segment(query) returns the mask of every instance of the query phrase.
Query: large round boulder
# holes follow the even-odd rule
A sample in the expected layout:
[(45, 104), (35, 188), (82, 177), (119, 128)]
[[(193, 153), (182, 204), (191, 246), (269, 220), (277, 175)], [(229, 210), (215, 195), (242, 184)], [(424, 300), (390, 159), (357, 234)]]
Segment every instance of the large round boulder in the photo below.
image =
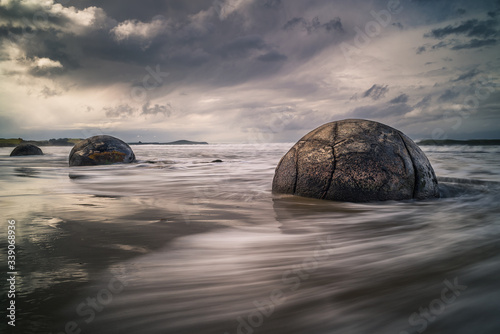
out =
[(17, 146), (16, 146), (12, 152), (11, 152), (10, 156), (16, 156), (35, 155), (43, 155), (43, 153), (41, 149), (37, 146), (32, 144), (21, 144)]
[(77, 143), (76, 144), (71, 151), (69, 157), (69, 166), (79, 166), (102, 165), (116, 163), (129, 163), (135, 161), (135, 157), (134, 153), (128, 144), (117, 138), (106, 135), (101, 135), (88, 138)]
[(438, 183), (432, 167), (426, 156), (414, 142), (400, 131), (378, 122), (356, 119), (349, 119), (325, 124), (312, 131), (299, 140), (280, 161), (276, 169), (272, 187), (273, 192), (328, 200), (358, 202), (392, 200), (439, 198)]

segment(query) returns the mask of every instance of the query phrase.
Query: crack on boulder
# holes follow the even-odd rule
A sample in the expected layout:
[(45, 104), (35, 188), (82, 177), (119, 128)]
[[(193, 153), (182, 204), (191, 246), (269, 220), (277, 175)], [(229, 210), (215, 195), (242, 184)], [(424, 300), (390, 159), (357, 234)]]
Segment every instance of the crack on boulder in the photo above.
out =
[(408, 164), (405, 162), (404, 158), (399, 152), (395, 152), (395, 155), (399, 157), (399, 158), (402, 162), (405, 169), (405, 171), (408, 175), (409, 171), (407, 165)]
[(320, 199), (325, 199), (328, 193), (332, 183), (334, 174), (336, 169), (336, 163), (335, 148), (337, 136), (337, 123), (335, 123), (335, 126), (333, 130), (333, 145), (328, 145), (332, 150), (332, 155), (333, 159), (332, 164), (332, 171), (327, 183), (327, 185), (323, 194)]
[(398, 132), (398, 135), (400, 139), (401, 139), (406, 150), (408, 154), (414, 170), (414, 182), (412, 198), (416, 198), (416, 196), (418, 181), (417, 168), (414, 162), (412, 155), (409, 150), (407, 146), (405, 141), (401, 135), (402, 134)]
[[(349, 140), (350, 139), (344, 139), (338, 142), (336, 142), (334, 141), (333, 147), (334, 147), (345, 142)], [(336, 137), (336, 134), (335, 135)]]
[(303, 144), (299, 144), (296, 149), (294, 158), (295, 160), (295, 179), (293, 187), (292, 194), (296, 195), (296, 191), (298, 180), (298, 163), (299, 151)]

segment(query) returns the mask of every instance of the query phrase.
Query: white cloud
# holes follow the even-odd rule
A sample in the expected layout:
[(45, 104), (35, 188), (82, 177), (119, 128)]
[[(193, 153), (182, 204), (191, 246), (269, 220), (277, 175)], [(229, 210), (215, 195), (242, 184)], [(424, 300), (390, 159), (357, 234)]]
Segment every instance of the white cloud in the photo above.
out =
[(155, 19), (148, 23), (146, 23), (136, 20), (127, 20), (120, 23), (110, 31), (111, 33), (117, 41), (122, 41), (128, 39), (138, 39), (144, 41), (149, 41), (167, 30), (169, 24), (167, 21), (160, 19)]
[(32, 61), (32, 67), (41, 68), (62, 68), (63, 66), (59, 61), (55, 61), (48, 58), (41, 58), (35, 57)]
[(253, 2), (253, 0), (219, 0), (214, 3), (213, 7), (217, 14), (220, 20), (225, 20), (229, 16), (234, 13), (240, 11)]
[(79, 35), (85, 33), (87, 30), (102, 27), (109, 21), (104, 11), (100, 8), (93, 6), (81, 10), (71, 6), (66, 7), (51, 0), (0, 0), (0, 5), (7, 13), (13, 15), (6, 15), (0, 18), (0, 26), (7, 26), (26, 29), (28, 28), (35, 31), (54, 28), (60, 31), (72, 33)]

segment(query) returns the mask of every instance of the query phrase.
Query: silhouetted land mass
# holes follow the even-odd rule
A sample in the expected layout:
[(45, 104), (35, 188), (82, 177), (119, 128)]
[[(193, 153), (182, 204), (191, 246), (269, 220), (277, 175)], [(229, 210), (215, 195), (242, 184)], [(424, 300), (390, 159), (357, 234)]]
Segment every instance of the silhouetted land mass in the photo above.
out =
[(74, 144), (83, 139), (75, 138), (64, 138), (45, 140), (37, 141), (39, 140), (25, 140), (21, 138), (12, 138), (8, 139), (0, 138), (0, 147), (14, 147), (20, 144), (32, 144), (38, 146), (73, 146)]
[(422, 140), (417, 143), (419, 145), (427, 146), (432, 145), (442, 146), (449, 145), (467, 145), (472, 146), (493, 145), (500, 145), (500, 139), (485, 139), (463, 140), (455, 140), (449, 139), (445, 140), (441, 140), (425, 139), (426, 140)]
[(142, 141), (136, 142), (131, 142), (127, 144), (131, 145), (208, 145), (208, 143), (206, 142), (200, 142), (185, 140), (178, 140), (176, 141), (164, 143), (156, 142), (140, 142)]

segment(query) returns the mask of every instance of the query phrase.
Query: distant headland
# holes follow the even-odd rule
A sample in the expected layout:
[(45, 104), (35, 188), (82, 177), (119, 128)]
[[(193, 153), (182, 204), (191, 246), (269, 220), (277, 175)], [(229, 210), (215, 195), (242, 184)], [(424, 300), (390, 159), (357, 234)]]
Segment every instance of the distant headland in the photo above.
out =
[[(44, 140), (25, 140), (21, 138), (12, 138), (8, 139), (0, 138), (0, 147), (14, 147), (20, 144), (32, 144), (38, 146), (74, 146), (75, 144), (84, 139), (78, 138), (64, 138)], [(128, 145), (208, 145), (208, 142), (201, 142), (185, 140), (177, 140), (177, 141), (161, 143), (162, 142), (129, 142)]]

